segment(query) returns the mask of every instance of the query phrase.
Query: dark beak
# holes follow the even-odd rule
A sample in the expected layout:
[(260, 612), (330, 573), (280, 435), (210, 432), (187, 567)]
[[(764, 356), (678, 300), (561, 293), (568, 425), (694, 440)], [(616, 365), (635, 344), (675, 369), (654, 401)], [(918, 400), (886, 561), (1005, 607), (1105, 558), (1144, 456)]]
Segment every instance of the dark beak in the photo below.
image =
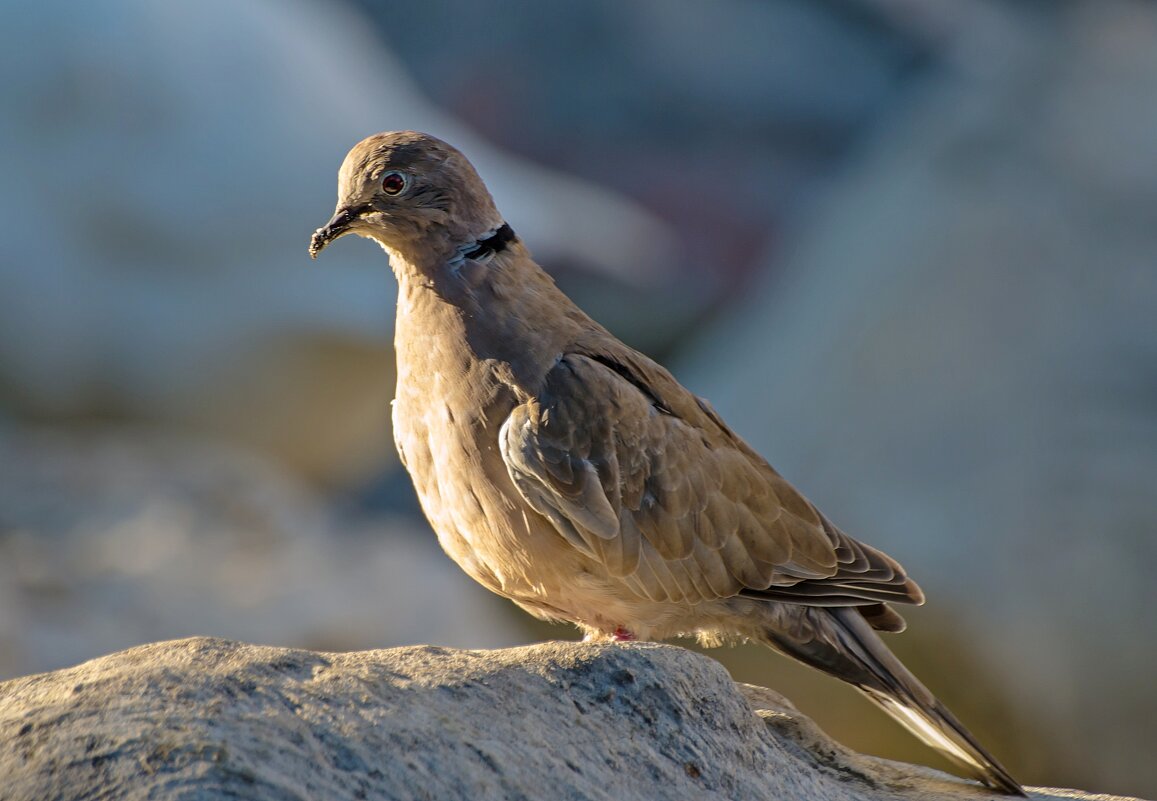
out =
[(364, 207), (350, 208), (346, 207), (338, 210), (325, 226), (316, 230), (313, 234), (310, 242), (309, 251), (311, 258), (316, 259), (319, 253), (334, 240), (349, 232), (350, 228), (364, 210)]

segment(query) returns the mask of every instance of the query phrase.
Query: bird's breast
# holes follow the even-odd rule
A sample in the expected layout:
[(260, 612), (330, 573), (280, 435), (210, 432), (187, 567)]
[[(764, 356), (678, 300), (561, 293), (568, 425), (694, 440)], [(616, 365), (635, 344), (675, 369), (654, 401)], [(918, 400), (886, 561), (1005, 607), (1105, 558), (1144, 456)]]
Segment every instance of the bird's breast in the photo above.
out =
[(516, 600), (526, 600), (551, 593), (550, 572), (542, 565), (565, 564), (569, 558), (557, 533), (526, 504), (511, 481), (499, 447), (499, 430), (522, 398), (509, 381), (508, 366), (497, 360), (477, 358), (463, 336), (454, 336), (461, 322), (452, 315), (400, 315), (396, 335), (398, 384), (393, 409), (394, 439), (425, 513), (445, 551), (471, 576), (491, 590)]

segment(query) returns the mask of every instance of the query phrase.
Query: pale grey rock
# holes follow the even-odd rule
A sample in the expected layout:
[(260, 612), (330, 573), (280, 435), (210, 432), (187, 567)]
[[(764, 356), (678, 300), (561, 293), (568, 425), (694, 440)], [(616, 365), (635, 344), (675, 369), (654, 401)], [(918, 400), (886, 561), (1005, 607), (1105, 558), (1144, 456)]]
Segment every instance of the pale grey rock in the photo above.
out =
[[(978, 786), (925, 768), (860, 756), (829, 739), (781, 697), (769, 690), (736, 685), (715, 661), (673, 646), (551, 643), (502, 651), (457, 651), (426, 646), (343, 654), (297, 651), (199, 638), (141, 646), (65, 670), (0, 683), (0, 770), (5, 801), (60, 801), (96, 797), (111, 801), (240, 798), (256, 801), (387, 799), (531, 799), (645, 801), (704, 799), (851, 801), (918, 799), (925, 801), (997, 798)], [(1065, 790), (1037, 790), (1033, 798), (1107, 800), (1111, 797)]]
[(1157, 6), (1114, 0), (1068, 4), (1047, 27), (1013, 17), (1017, 4), (963, 4), (988, 13), (964, 15), (951, 47), (956, 67), (930, 82), (903, 115), (881, 129), (843, 176), (784, 262), (675, 371), (840, 526), (898, 558), (928, 593), (930, 624), (915, 623), (904, 638), (956, 639), (984, 680), (954, 682), (972, 706), (1011, 710), (1024, 726), (1008, 739), (1030, 742), (1070, 782), (1150, 794), (1157, 788), (1157, 763), (1151, 757), (1157, 696), (1154, 691), (1157, 530), (1157, 324), (1157, 161), (1152, 157), (1157, 131)]

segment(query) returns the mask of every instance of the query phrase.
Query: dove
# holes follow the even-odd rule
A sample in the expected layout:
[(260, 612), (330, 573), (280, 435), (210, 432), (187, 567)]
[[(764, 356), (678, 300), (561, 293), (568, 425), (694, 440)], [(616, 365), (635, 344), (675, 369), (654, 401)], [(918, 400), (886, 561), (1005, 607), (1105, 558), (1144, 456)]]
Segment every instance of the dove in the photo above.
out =
[(845, 534), (731, 430), (707, 402), (686, 389), (661, 365), (623, 343), (585, 313), (559, 289), (497, 209), (482, 179), (462, 153), (431, 135), (405, 130), (374, 135), (353, 146), (339, 169), (337, 211), (309, 242), (311, 257), (349, 233), (374, 240), (385, 250), (399, 286), (395, 337), (397, 385), (392, 415), (396, 447), (442, 549), (473, 579), (540, 619), (573, 623), (591, 640), (656, 640), (691, 635), (707, 645), (754, 640), (852, 685), (972, 778), (1009, 795), (1025, 795), (1020, 785), (937, 698), (891, 653), (877, 632), (900, 632), (906, 625), (892, 604), (923, 604), (924, 594), (895, 559)]

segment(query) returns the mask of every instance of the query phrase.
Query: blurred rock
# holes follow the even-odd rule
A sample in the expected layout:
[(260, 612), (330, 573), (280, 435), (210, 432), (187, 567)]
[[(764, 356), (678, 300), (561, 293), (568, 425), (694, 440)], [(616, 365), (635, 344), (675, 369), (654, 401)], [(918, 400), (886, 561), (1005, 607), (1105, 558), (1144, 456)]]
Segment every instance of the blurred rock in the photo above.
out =
[(331, 214), (339, 162), (353, 142), (380, 129), (414, 127), (445, 137), (465, 150), (482, 170), (511, 221), (541, 256), (600, 268), (625, 287), (662, 287), (674, 304), (696, 308), (696, 294), (679, 276), (671, 232), (639, 208), (605, 191), (501, 154), (425, 101), (359, 15), (337, 1), (164, 4), (133, 0), (78, 5), (64, 2), (9, 3), (0, 32), (0, 172), (0, 219), (5, 220), (6, 246), (0, 269), (0, 403), (26, 416), (59, 420), (109, 416), (210, 431), (273, 453), (309, 476), (333, 482), (357, 480), (393, 458), (388, 432), (393, 281), (380, 250), (343, 242), (319, 269), (306, 257), (307, 236)]
[[(779, 269), (675, 371), (844, 528), (901, 559), (988, 666), (982, 686), (1003, 685), (1002, 696), (974, 698), (974, 705), (1013, 705), (1054, 741), (1058, 780), (1126, 792), (1157, 793), (1157, 763), (1150, 759), (1157, 705), (1152, 664), (1157, 663), (1157, 585), (1150, 574), (1157, 559), (1157, 324), (1157, 159), (1157, 6), (1116, 0), (1065, 4), (1051, 22), (1015, 16), (1026, 7), (992, 5), (953, 42), (955, 68), (929, 84), (902, 119), (879, 130)], [(916, 624), (904, 638), (922, 636)]]
[[(831, 740), (780, 696), (762, 688), (735, 685), (715, 662), (681, 649), (647, 644), (607, 645), (553, 643), (504, 651), (467, 652), (425, 647), (343, 654), (296, 651), (201, 638), (143, 646), (66, 670), (0, 684), (0, 769), (9, 801), (65, 801), (92, 796), (157, 800), (240, 796), (253, 801), (306, 797), (340, 801), (359, 799), (648, 799), (824, 799), (828, 801), (1006, 799), (930, 769), (859, 756)], [(1112, 801), (1111, 797), (1066, 790), (1042, 790), (1034, 798)]]
[(86, 436), (52, 431), (4, 430), (0, 432), (0, 677), (50, 669), (147, 641), (204, 634), (307, 647), (341, 649), (428, 642), (476, 647), (512, 644), (523, 640), (506, 603), (471, 582), (441, 551), (425, 523), (403, 518), (348, 521), (329, 513), (311, 492), (263, 459), (233, 448), (131, 430)]

